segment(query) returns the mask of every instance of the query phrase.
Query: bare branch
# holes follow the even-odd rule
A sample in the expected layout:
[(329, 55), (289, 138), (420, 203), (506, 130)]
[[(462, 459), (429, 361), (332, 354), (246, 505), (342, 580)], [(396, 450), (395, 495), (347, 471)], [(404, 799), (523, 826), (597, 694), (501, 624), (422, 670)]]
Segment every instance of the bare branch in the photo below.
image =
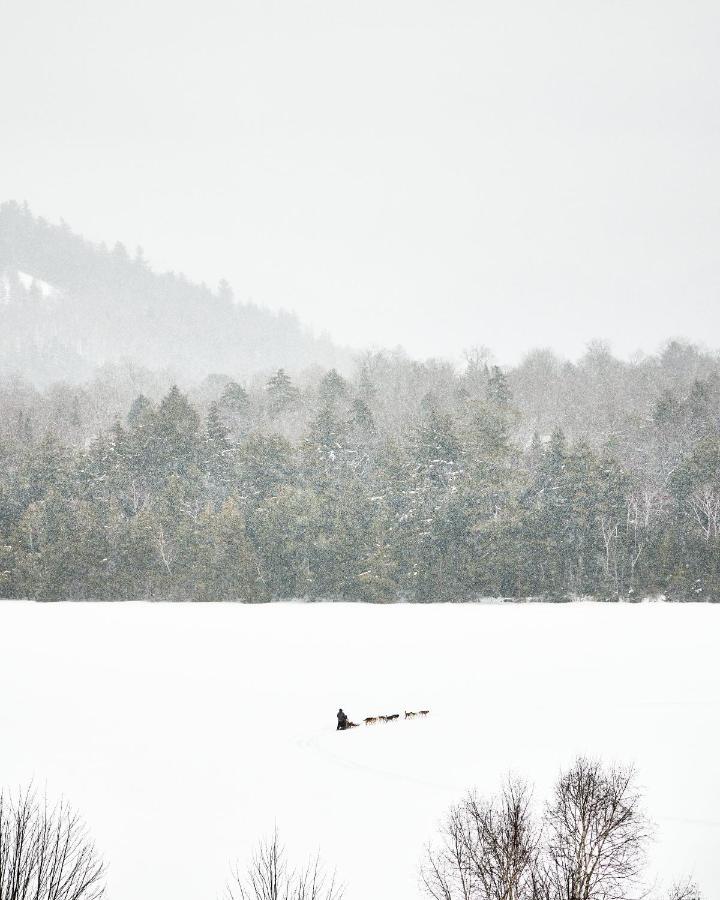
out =
[(421, 879), (427, 894), (435, 900), (525, 900), (532, 897), (538, 849), (538, 833), (530, 811), (531, 792), (523, 782), (509, 779), (499, 795), (489, 800), (481, 799), (472, 793), (450, 811), (443, 825), (439, 844), (428, 848), (426, 861), (421, 870)]
[(0, 790), (0, 899), (5, 900), (99, 900), (104, 894), (105, 866), (99, 857), (82, 821), (63, 800), (51, 807), (46, 798), (39, 802), (28, 788), (15, 798)]
[(293, 871), (288, 868), (285, 848), (280, 842), (277, 829), (271, 838), (260, 843), (245, 871), (235, 868), (226, 890), (226, 900), (342, 900), (343, 890), (337, 883), (335, 874), (327, 875), (318, 855), (301, 868)]
[(597, 761), (580, 758), (558, 781), (553, 799), (546, 810), (545, 894), (555, 900), (629, 900), (643, 895), (640, 878), (645, 862), (647, 843), (650, 837), (649, 825), (640, 808), (640, 797), (635, 787), (635, 776), (633, 768), (615, 767), (606, 769)]

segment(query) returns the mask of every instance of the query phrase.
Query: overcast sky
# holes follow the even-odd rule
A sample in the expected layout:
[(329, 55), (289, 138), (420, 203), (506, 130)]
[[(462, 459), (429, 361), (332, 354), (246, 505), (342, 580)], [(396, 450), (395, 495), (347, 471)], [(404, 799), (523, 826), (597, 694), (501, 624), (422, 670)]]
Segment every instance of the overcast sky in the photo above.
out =
[(411, 354), (459, 357), (464, 348), (486, 344), (502, 362), (513, 362), (532, 346), (549, 346), (573, 358), (594, 338), (606, 339), (619, 354), (653, 350), (671, 335), (720, 346), (720, 2), (607, 0), (558, 2), (378, 0), (316, 2), (139, 0), (0, 0), (0, 198), (27, 200), (35, 213), (68, 223), (88, 238), (143, 246), (151, 264), (215, 284), (226, 276), (241, 299), (294, 310), (312, 326), (352, 345), (404, 345)]

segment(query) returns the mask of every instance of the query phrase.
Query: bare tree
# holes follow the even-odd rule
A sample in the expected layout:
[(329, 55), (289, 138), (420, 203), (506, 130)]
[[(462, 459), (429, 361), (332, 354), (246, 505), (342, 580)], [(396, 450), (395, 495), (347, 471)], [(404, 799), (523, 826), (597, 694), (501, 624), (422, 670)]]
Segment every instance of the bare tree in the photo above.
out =
[(75, 812), (63, 801), (53, 806), (49, 805), (47, 799), (38, 800), (28, 788), (15, 798), (4, 791), (0, 791), (0, 900), (99, 900), (104, 894), (105, 866), (99, 857), (83, 823)]
[(667, 897), (667, 900), (702, 900), (702, 896), (696, 883), (689, 879), (688, 880), (677, 884), (673, 887)]
[[(638, 900), (649, 895), (641, 882), (651, 830), (642, 810), (632, 767), (605, 767), (598, 762), (580, 757), (567, 772), (561, 774), (546, 810), (541, 828), (533, 821), (530, 790), (525, 783), (509, 779), (499, 796), (481, 801), (472, 793), (449, 811), (436, 842), (428, 846), (420, 876), (427, 895), (436, 900)], [(664, 900), (702, 900), (697, 885), (690, 880), (677, 884)]]
[(344, 890), (337, 884), (335, 874), (327, 875), (317, 855), (302, 868), (293, 871), (288, 867), (286, 851), (279, 839), (277, 829), (271, 838), (260, 843), (246, 871), (235, 868), (226, 891), (226, 900), (341, 900)]
[(640, 808), (640, 796), (635, 786), (635, 771), (628, 767), (605, 768), (597, 761), (579, 758), (570, 770), (562, 774), (556, 786), (554, 796), (546, 811), (545, 859), (539, 893), (550, 900), (630, 900), (643, 895), (640, 880), (646, 857), (646, 846), (651, 834), (648, 823)]
[(692, 492), (687, 501), (707, 543), (720, 535), (720, 493), (711, 485), (705, 485)]
[(426, 861), (421, 871), (422, 881), (428, 894), (437, 900), (525, 900), (533, 896), (539, 837), (530, 809), (531, 795), (526, 783), (510, 778), (498, 796), (488, 799), (480, 799), (472, 793), (450, 811), (443, 827), (439, 845), (428, 847)]
[(441, 826), (439, 839), (433, 844), (429, 844), (426, 850), (426, 858), (421, 868), (421, 880), (427, 894), (435, 900), (475, 900), (478, 896), (470, 854), (466, 848), (466, 839), (465, 804), (461, 803), (451, 808)]

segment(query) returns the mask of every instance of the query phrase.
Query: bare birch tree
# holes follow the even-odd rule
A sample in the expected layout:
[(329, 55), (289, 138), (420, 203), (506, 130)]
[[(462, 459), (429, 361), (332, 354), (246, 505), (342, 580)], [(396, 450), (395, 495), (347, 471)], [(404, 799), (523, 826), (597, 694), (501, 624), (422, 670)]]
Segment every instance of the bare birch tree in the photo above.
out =
[(335, 874), (328, 875), (317, 855), (302, 868), (294, 870), (288, 866), (286, 851), (276, 830), (271, 838), (260, 843), (245, 871), (237, 867), (233, 871), (226, 892), (226, 900), (342, 900), (343, 890), (337, 883)]
[(720, 494), (713, 486), (704, 485), (691, 493), (687, 501), (688, 505), (692, 511), (696, 522), (700, 528), (706, 542), (720, 535)]
[(635, 772), (630, 766), (605, 768), (597, 761), (579, 758), (569, 770), (561, 775), (545, 816), (545, 862), (542, 874), (542, 895), (550, 900), (630, 900), (643, 895), (640, 879), (645, 863), (647, 843), (652, 833), (640, 807), (640, 796), (635, 786)]
[[(649, 896), (642, 880), (651, 830), (642, 810), (632, 767), (606, 767), (597, 761), (580, 758), (559, 778), (540, 827), (532, 816), (530, 790), (525, 783), (510, 779), (497, 797), (481, 801), (472, 793), (448, 812), (436, 841), (428, 846), (421, 870), (421, 880), (426, 894), (434, 900), (640, 900)], [(696, 884), (690, 880), (676, 884), (664, 900), (702, 900)]]
[(427, 893), (436, 900), (529, 900), (533, 895), (539, 836), (530, 809), (531, 795), (526, 783), (510, 778), (497, 797), (482, 799), (471, 793), (459, 804), (451, 809), (444, 823), (439, 844), (428, 847), (426, 861), (421, 870), (421, 878)]
[(427, 847), (425, 860), (421, 868), (421, 881), (428, 896), (436, 900), (475, 900), (478, 896), (470, 855), (466, 848), (465, 804), (461, 803), (451, 808), (441, 826), (438, 840)]
[(0, 900), (99, 900), (104, 894), (105, 867), (79, 816), (63, 800), (52, 807), (45, 798), (40, 802), (28, 788), (15, 798), (5, 791), (0, 791)]

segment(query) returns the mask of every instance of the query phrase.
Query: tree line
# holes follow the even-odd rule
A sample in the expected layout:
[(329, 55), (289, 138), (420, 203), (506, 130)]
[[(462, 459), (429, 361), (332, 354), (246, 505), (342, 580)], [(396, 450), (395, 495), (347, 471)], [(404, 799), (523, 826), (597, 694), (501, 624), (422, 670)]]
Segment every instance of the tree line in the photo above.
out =
[[(448, 811), (435, 838), (428, 843), (419, 876), (421, 891), (432, 900), (648, 900), (660, 896), (647, 886), (646, 853), (654, 832), (645, 814), (632, 767), (607, 766), (594, 759), (579, 758), (557, 778), (551, 795), (538, 816), (529, 784), (511, 777), (494, 797), (482, 797), (471, 791)], [(105, 894), (106, 866), (81, 819), (64, 800), (54, 806), (25, 789), (17, 797), (0, 790), (0, 896), (5, 900), (100, 900)], [(233, 867), (224, 892), (224, 900), (341, 900), (345, 890), (335, 874), (328, 872), (318, 856), (298, 868), (292, 867), (276, 830), (272, 837), (261, 842), (248, 864)], [(700, 889), (689, 877), (663, 893), (663, 900), (701, 900)]]
[[(521, 369), (507, 372), (481, 358), (470, 359), (462, 374), (444, 364), (415, 362), (382, 354), (367, 355), (351, 379), (329, 369), (294, 379), (283, 370), (244, 386), (224, 376), (213, 376), (187, 393), (173, 385), (163, 394), (111, 400), (108, 382), (41, 393), (18, 380), (0, 385), (0, 596), (64, 599), (266, 600), (297, 597), (379, 601), (463, 600), (486, 596), (558, 599), (579, 596), (613, 599), (660, 595), (679, 600), (716, 600), (720, 594), (720, 378), (713, 358), (693, 350), (694, 365), (655, 390), (603, 419), (599, 406), (594, 427), (581, 428), (562, 414), (551, 428), (546, 408), (531, 415)], [(592, 422), (591, 409), (573, 411)], [(666, 351), (675, 362), (683, 348)], [(59, 403), (48, 418), (48, 402)]]

